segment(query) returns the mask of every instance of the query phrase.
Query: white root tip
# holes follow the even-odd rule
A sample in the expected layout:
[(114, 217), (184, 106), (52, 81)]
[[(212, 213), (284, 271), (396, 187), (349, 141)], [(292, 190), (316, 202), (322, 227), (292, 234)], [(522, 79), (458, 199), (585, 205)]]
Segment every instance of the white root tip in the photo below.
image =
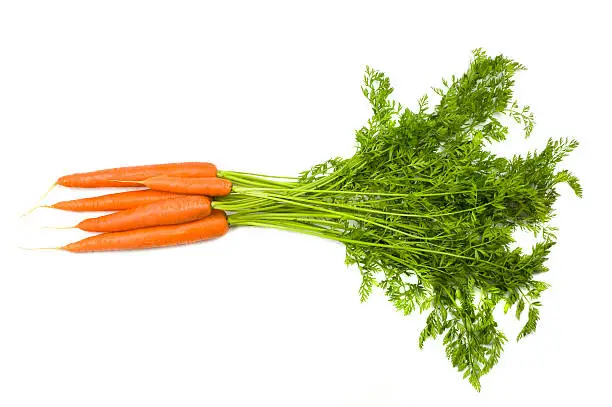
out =
[(39, 247), (35, 248), (25, 247), (17, 245), (18, 248), (22, 250), (32, 251), (45, 250), (60, 250), (63, 248), (61, 247)]
[(24, 217), (30, 214), (42, 206), (41, 204), (42, 202), (47, 196), (57, 185), (56, 183), (53, 183), (49, 189), (41, 196), (35, 206), (20, 216)]
[(41, 228), (45, 229), (49, 229), (60, 230), (73, 229), (77, 227), (75, 226), (41, 226)]

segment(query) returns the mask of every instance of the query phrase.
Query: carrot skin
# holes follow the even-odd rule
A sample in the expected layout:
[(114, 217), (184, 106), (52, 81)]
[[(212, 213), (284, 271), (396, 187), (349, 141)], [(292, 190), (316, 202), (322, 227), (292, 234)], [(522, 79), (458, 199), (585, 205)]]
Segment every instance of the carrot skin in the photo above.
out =
[(72, 174), (61, 177), (55, 183), (67, 187), (95, 188), (96, 187), (117, 187), (140, 186), (137, 182), (130, 183), (117, 181), (140, 181), (149, 178), (164, 175), (182, 177), (216, 177), (217, 173), (217, 167), (211, 163), (197, 162), (187, 162), (183, 163), (176, 163), (136, 166), (107, 169), (98, 171)]
[(231, 192), (232, 186), (231, 181), (222, 178), (210, 177), (187, 178), (181, 177), (159, 176), (141, 181), (141, 184), (153, 190), (163, 191), (184, 194), (215, 196), (223, 196), (227, 195)]
[(163, 225), (174, 225), (198, 220), (210, 215), (211, 211), (210, 198), (203, 196), (191, 196), (190, 195), (155, 202), (103, 216), (99, 217), (86, 219), (79, 223), (76, 227), (82, 230), (92, 232), (116, 232)]
[(176, 225), (159, 226), (120, 232), (103, 233), (66, 245), (61, 249), (75, 253), (104, 251), (127, 250), (144, 249), (177, 245), (192, 243), (220, 237), (227, 233), (229, 227), (225, 213), (219, 210), (213, 210), (210, 216), (197, 221)]
[(184, 197), (185, 195), (160, 191), (146, 190), (139, 190), (137, 191), (130, 191), (99, 196), (95, 197), (71, 200), (58, 202), (47, 207), (63, 210), (79, 212), (96, 211), (113, 211), (129, 209), (154, 202), (172, 198)]

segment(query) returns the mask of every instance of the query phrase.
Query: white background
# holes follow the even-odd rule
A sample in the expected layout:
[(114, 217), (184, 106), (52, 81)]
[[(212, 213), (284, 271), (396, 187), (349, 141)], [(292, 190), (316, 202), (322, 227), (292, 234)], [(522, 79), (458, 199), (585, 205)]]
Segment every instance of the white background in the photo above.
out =
[[(25, 1), (0, 2), (1, 263), (0, 268), (0, 406), (408, 406), (426, 402), (430, 405), (610, 405), (610, 251), (609, 178), (611, 93), (610, 22), (602, 2), (460, 2), (444, 4), (433, 2), (296, 2)], [(482, 380), (483, 390), (478, 395), (446, 361), (441, 343), (432, 341), (420, 352), (416, 345), (424, 316), (403, 317), (377, 292), (365, 305), (358, 302), (359, 273), (343, 264), (343, 246), (314, 238), (270, 230), (236, 229), (220, 240), (184, 247), (142, 252), (82, 255), (53, 251), (30, 252), (17, 249), (16, 245), (57, 245), (75, 239), (74, 232), (41, 230), (37, 226), (69, 224), (68, 215), (41, 209), (25, 222), (18, 218), (59, 175), (114, 166), (195, 160), (215, 162), (220, 168), (292, 175), (332, 156), (353, 154), (355, 130), (369, 117), (370, 110), (359, 89), (366, 64), (388, 73), (396, 89), (395, 98), (411, 106), (444, 76), (463, 72), (475, 47), (513, 57), (530, 68), (518, 76), (517, 97), (534, 108), (537, 124), (532, 139), (516, 138), (495, 150), (505, 154), (543, 147), (547, 137), (575, 137), (582, 145), (563, 165), (581, 178), (586, 196), (580, 201), (563, 185), (554, 224), (561, 228), (545, 280), (553, 285), (544, 295), (539, 332), (519, 343), (510, 341), (498, 366)], [(512, 339), (520, 326), (509, 316), (499, 319)], [(48, 201), (83, 193), (57, 188)]]

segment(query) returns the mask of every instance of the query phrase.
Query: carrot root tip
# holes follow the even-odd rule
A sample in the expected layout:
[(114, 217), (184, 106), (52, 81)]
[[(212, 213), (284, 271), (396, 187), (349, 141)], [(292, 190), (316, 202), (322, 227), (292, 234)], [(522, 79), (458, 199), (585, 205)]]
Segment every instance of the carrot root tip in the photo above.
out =
[(30, 209), (24, 213), (19, 216), (22, 217), (22, 218), (27, 216), (33, 212), (37, 209), (41, 207), (42, 206), (36, 206)]
[(73, 229), (77, 227), (75, 226), (41, 226), (41, 228), (46, 229), (62, 230), (69, 229)]
[(20, 216), (24, 217), (30, 214), (43, 205), (41, 205), (42, 202), (53, 189), (58, 185), (57, 183), (53, 183), (49, 189), (41, 196), (35, 206)]
[(18, 245), (17, 247), (22, 250), (32, 251), (45, 250), (60, 250), (64, 248), (62, 247), (41, 247), (33, 248), (20, 246)]

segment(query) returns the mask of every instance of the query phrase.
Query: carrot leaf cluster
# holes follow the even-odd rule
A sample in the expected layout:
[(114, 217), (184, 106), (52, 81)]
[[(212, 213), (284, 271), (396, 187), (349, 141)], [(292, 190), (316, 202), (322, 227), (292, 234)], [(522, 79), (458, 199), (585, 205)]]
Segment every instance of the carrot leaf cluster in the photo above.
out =
[[(507, 339), (492, 314), (497, 305), (526, 321), (517, 340), (535, 332), (539, 317), (540, 295), (549, 286), (538, 277), (548, 270), (545, 263), (555, 242), (555, 228), (549, 225), (553, 215), (553, 205), (558, 196), (555, 185), (566, 182), (579, 197), (582, 193), (578, 179), (568, 171), (557, 169), (558, 165), (578, 144), (572, 139), (549, 140), (542, 150), (507, 158), (497, 156), (486, 149), (487, 144), (505, 140), (511, 131), (504, 118), (513, 119), (526, 137), (533, 131), (534, 119), (529, 107), (520, 105), (513, 98), (514, 76), (525, 67), (502, 55), (491, 57), (481, 50), (476, 50), (466, 73), (442, 81), (442, 86), (434, 89), (440, 101), (432, 107), (427, 96), (420, 97), (417, 109), (411, 110), (391, 99), (393, 89), (389, 79), (381, 72), (367, 67), (362, 90), (372, 107), (372, 117), (356, 132), (357, 150), (351, 158), (334, 158), (314, 166), (295, 179), (282, 179), (243, 173), (227, 172), (221, 175), (234, 181), (236, 193), (219, 201), (234, 212), (229, 218), (231, 224), (262, 226), (296, 231), (339, 241), (346, 246), (346, 262), (358, 269), (362, 277), (359, 295), (363, 302), (377, 288), (383, 291), (398, 310), (407, 315), (416, 311), (427, 314), (426, 323), (418, 338), (420, 348), (429, 338), (441, 338), (448, 360), (479, 391), (480, 379), (498, 362)], [(518, 229), (528, 230), (540, 238), (529, 253), (514, 246), (513, 234)]]

